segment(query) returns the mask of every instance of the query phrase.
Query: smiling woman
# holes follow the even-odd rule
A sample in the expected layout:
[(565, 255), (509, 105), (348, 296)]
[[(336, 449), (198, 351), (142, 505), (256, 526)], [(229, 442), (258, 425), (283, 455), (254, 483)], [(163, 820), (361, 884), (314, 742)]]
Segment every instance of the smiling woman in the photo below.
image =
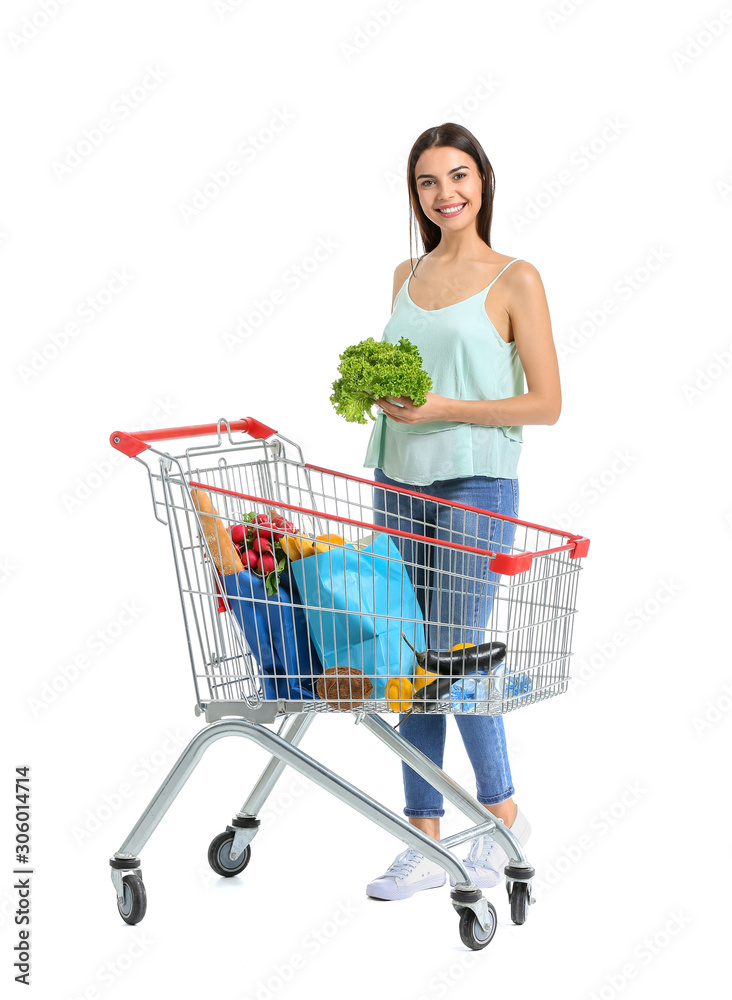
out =
[[(494, 188), (493, 170), (478, 140), (461, 125), (445, 123), (422, 132), (410, 152), (407, 176), (411, 205), (426, 252), (403, 262), (395, 269), (392, 310), (381, 339), (392, 344), (404, 336), (417, 347), (434, 387), (419, 407), (408, 396), (378, 399), (381, 409), (371, 434), (364, 465), (373, 468), (376, 483), (517, 518), (519, 497), (517, 470), (523, 439), (523, 424), (555, 424), (561, 409), (559, 373), (545, 293), (537, 269), (524, 260), (495, 252), (490, 243)], [(512, 798), (514, 793), (501, 715), (454, 715), (476, 776), (477, 798), (524, 843), (531, 828)], [(476, 645), (487, 627), (492, 605), (489, 588), (477, 599), (461, 593), (462, 581), (418, 560), (433, 547), (401, 539), (402, 554), (418, 588), (424, 619), (430, 623), (428, 642), (450, 631), (441, 626), (475, 629)], [(448, 506), (375, 487), (374, 502), (378, 524), (426, 537), (470, 544), (451, 516), (449, 525), (440, 521)], [(367, 886), (368, 895), (397, 900), (445, 882), (445, 873), (413, 848), (399, 855), (387, 871)], [(442, 795), (404, 763), (405, 813), (411, 824), (439, 840), (439, 818), (444, 814)], [(401, 734), (440, 767), (443, 761), (446, 715), (406, 713), (400, 717)], [(463, 863), (478, 888), (500, 883), (507, 856), (489, 836), (475, 839)]]

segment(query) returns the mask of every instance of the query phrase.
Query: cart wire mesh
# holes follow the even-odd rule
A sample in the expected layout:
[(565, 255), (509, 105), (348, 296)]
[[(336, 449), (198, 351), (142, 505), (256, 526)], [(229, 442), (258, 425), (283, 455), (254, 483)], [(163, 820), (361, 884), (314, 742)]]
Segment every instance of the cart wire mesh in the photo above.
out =
[[(158, 473), (148, 467), (156, 515), (169, 526), (198, 707), (210, 720), (228, 715), (254, 717), (267, 702), (273, 714), (309, 711), (477, 713), (498, 716), (567, 691), (578, 578), (584, 553), (575, 536), (515, 518), (443, 501), (302, 463), (278, 437), (272, 441), (190, 449), (182, 456), (161, 455)], [(318, 545), (318, 553), (287, 562), (274, 593), (248, 568), (226, 579), (218, 569), (225, 553), (202, 528), (204, 520), (193, 498), (205, 494), (227, 534), (249, 515), (280, 515), (296, 526), (286, 537), (301, 547), (303, 537)], [(285, 656), (272, 656), (278, 645), (286, 645)]]

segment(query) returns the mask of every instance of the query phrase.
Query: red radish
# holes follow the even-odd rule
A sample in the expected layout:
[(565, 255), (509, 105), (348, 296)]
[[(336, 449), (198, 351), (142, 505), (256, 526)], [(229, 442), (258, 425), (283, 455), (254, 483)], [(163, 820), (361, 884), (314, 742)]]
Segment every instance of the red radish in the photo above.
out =
[(264, 514), (258, 514), (255, 519), (256, 523), (260, 525), (269, 525), (270, 521), (269, 516)]
[(253, 549), (261, 554), (266, 553), (271, 553), (272, 547), (268, 538), (261, 536), (257, 536), (252, 545)]
[(241, 554), (242, 564), (250, 569), (257, 569), (260, 560), (258, 554), (254, 551), (250, 549), (244, 549)]
[(245, 533), (243, 524), (236, 524), (231, 527), (230, 534), (233, 542), (240, 545), (243, 544)]
[(276, 562), (273, 555), (270, 553), (263, 553), (260, 557), (260, 569), (263, 576), (266, 576), (276, 568)]

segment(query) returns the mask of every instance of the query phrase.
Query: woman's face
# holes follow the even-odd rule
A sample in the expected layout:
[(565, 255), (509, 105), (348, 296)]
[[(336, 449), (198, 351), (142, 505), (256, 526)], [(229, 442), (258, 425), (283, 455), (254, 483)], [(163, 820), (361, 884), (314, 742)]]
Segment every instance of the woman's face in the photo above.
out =
[(431, 148), (422, 152), (415, 165), (415, 178), (421, 206), (427, 217), (442, 229), (448, 231), (459, 230), (473, 224), (482, 203), (483, 180), (474, 159), (467, 153), (449, 146)]

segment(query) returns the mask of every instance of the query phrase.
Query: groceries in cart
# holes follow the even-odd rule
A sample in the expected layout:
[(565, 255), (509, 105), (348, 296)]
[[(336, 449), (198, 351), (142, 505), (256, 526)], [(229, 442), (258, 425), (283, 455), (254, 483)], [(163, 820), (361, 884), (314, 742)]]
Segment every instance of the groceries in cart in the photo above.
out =
[(236, 547), (243, 565), (264, 579), (268, 595), (274, 595), (279, 585), (279, 573), (285, 568), (286, 556), (281, 543), (285, 531), (295, 531), (295, 526), (273, 511), (271, 515), (248, 513), (243, 516), (242, 523), (231, 525), (230, 536)]
[[(325, 669), (347, 668), (349, 678), (357, 670), (372, 684), (372, 690), (363, 699), (385, 699), (388, 680), (411, 674), (414, 666), (414, 650), (425, 650), (425, 633), (422, 612), (401, 554), (390, 536), (383, 532), (373, 532), (350, 544), (328, 545), (311, 556), (290, 563), (290, 569), (306, 613), (312, 642)], [(340, 687), (331, 683), (331, 690), (336, 692), (336, 698), (327, 697), (328, 701), (337, 706)], [(347, 681), (347, 701), (353, 704), (353, 681)], [(407, 635), (411, 648), (403, 642), (402, 633)]]
[[(400, 551), (387, 532), (374, 532), (351, 542), (334, 533), (310, 534), (270, 506), (268, 512), (239, 511), (228, 530), (214, 508), (207, 490), (193, 488), (191, 493), (218, 576), (217, 591), (226, 593), (229, 605), (260, 668), (265, 700), (324, 700), (337, 709), (352, 710), (373, 699), (385, 700), (390, 711), (420, 713), (444, 710), (444, 703), (451, 703), (454, 711), (500, 714), (507, 699), (516, 702), (527, 698), (533, 687), (529, 674), (506, 673), (506, 646), (501, 642), (461, 643), (449, 650), (426, 650), (423, 614)], [(220, 597), (220, 611), (227, 609)]]
[[(307, 624), (302, 610), (292, 598), (291, 585), (285, 574), (286, 559), (273, 530), (273, 522), (244, 517), (241, 524), (234, 524), (229, 533), (213, 505), (207, 491), (193, 488), (190, 494), (198, 511), (207, 545), (227, 597), (230, 609), (241, 627), (250, 650), (260, 666), (265, 699), (312, 700), (314, 677), (322, 672), (322, 667), (309, 638)], [(226, 610), (222, 601), (219, 610)], [(246, 568), (240, 550), (247, 562)]]
[[(248, 512), (228, 531), (213, 506), (208, 491), (194, 488), (190, 494), (200, 515), (203, 532), (232, 611), (261, 670), (266, 699), (313, 699), (316, 695), (336, 707), (353, 708), (369, 699), (384, 699), (389, 678), (413, 673), (414, 651), (426, 649), (422, 614), (400, 553), (387, 534), (376, 532), (351, 543), (332, 533), (310, 536), (273, 509), (267, 515)], [(410, 645), (407, 649), (401, 636), (406, 631)]]
[(506, 673), (506, 644), (496, 641), (479, 644), (460, 643), (448, 650), (415, 651), (416, 666), (413, 677), (392, 679), (388, 682), (386, 695), (390, 709), (401, 712), (433, 712), (440, 700), (449, 700), (457, 712), (474, 712), (478, 705), (487, 706), (489, 714), (500, 714), (504, 698), (515, 698), (520, 700), (528, 695), (532, 688), (532, 678), (526, 673)]

